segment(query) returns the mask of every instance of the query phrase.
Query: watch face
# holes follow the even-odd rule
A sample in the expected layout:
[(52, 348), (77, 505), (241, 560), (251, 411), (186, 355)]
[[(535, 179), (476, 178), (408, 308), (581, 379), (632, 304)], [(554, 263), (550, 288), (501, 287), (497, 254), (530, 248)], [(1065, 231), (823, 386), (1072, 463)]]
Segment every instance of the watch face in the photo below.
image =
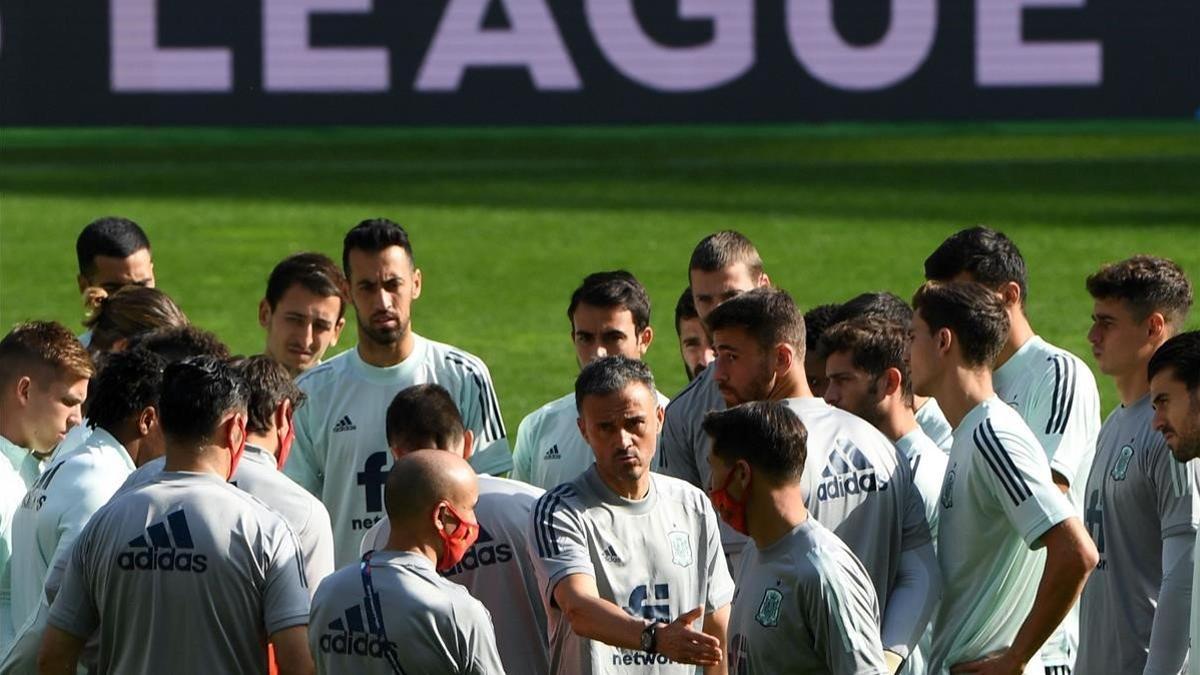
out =
[(641, 649), (648, 652), (653, 651), (655, 646), (655, 634), (656, 624), (651, 624), (644, 629), (641, 634)]

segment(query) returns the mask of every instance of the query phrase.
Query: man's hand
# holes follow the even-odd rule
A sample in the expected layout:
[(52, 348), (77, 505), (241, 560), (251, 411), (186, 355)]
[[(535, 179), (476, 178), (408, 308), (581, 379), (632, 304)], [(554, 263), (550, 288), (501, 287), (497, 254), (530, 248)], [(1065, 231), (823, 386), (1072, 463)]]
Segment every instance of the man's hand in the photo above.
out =
[(955, 675), (965, 673), (991, 675), (1023, 675), (1026, 664), (1014, 662), (1011, 652), (1007, 651), (997, 652), (974, 661), (956, 664), (950, 668), (950, 674)]
[(670, 624), (660, 626), (656, 631), (656, 650), (673, 661), (689, 665), (710, 666), (720, 663), (722, 656), (720, 640), (716, 637), (693, 629), (691, 625), (703, 616), (703, 607), (697, 607), (682, 615)]

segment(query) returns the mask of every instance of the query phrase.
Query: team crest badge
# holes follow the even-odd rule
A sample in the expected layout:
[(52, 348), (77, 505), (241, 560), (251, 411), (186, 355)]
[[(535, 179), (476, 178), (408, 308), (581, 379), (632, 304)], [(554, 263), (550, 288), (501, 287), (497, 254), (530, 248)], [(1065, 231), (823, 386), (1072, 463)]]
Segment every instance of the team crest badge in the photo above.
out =
[(1110, 476), (1114, 481), (1121, 481), (1125, 480), (1129, 466), (1134, 454), (1134, 450), (1132, 446), (1127, 444), (1121, 448), (1119, 455), (1111, 471)]
[(685, 532), (679, 531), (673, 531), (668, 534), (668, 540), (672, 554), (672, 562), (677, 565), (683, 567), (690, 566), (693, 562), (693, 554), (689, 535)]
[(953, 507), (953, 490), (956, 473), (954, 468), (947, 472), (945, 477), (940, 500), (942, 507), (948, 509)]
[(772, 628), (778, 626), (783, 595), (778, 589), (772, 588), (768, 588), (765, 592), (759, 608), (754, 619), (762, 626), (768, 628)]

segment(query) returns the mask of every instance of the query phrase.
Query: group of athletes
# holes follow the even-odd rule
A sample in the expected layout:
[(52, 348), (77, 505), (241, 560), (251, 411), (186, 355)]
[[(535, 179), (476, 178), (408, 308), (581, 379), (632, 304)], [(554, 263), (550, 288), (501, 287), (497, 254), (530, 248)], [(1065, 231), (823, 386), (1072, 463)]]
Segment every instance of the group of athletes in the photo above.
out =
[[(77, 239), (78, 285), (90, 310), (83, 336), (46, 320), (18, 324), (0, 343), (0, 673), (734, 673), (880, 673), (1169, 674), (1189, 670), (1194, 552), (1200, 499), (1200, 332), (1182, 332), (1193, 299), (1190, 281), (1170, 259), (1141, 255), (1103, 265), (1079, 285), (1094, 301), (1089, 341), (1098, 370), (1114, 380), (1121, 403), (1102, 424), (1096, 382), (1083, 360), (1037, 336), (1026, 315), (1027, 269), (1017, 246), (1002, 233), (980, 226), (952, 234), (923, 262), (926, 281), (908, 301), (886, 291), (804, 311), (770, 279), (755, 245), (737, 231), (716, 232), (695, 245), (674, 317), (679, 349), (691, 383), (669, 400), (642, 359), (654, 338), (646, 289), (624, 270), (589, 273), (569, 297), (567, 316), (580, 371), (572, 390), (523, 418), (511, 450), (488, 367), (476, 355), (414, 333), (411, 317), (423, 280), (406, 230), (385, 218), (364, 221), (345, 234), (340, 267), (320, 252), (290, 255), (272, 270), (257, 316), (267, 335), (263, 355), (237, 357), (157, 288), (149, 240), (132, 220), (105, 217), (88, 225)], [(323, 362), (343, 330), (347, 306), (357, 317), (357, 346)]]

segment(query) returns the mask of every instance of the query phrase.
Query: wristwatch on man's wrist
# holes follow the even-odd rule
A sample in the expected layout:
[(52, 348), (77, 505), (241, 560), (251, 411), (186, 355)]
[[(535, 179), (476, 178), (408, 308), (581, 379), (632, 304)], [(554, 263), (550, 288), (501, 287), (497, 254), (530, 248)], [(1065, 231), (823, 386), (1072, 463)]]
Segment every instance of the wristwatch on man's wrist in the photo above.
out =
[(656, 622), (651, 622), (641, 631), (640, 644), (641, 650), (650, 654), (655, 654), (657, 651), (657, 635), (656, 631), (660, 624)]

